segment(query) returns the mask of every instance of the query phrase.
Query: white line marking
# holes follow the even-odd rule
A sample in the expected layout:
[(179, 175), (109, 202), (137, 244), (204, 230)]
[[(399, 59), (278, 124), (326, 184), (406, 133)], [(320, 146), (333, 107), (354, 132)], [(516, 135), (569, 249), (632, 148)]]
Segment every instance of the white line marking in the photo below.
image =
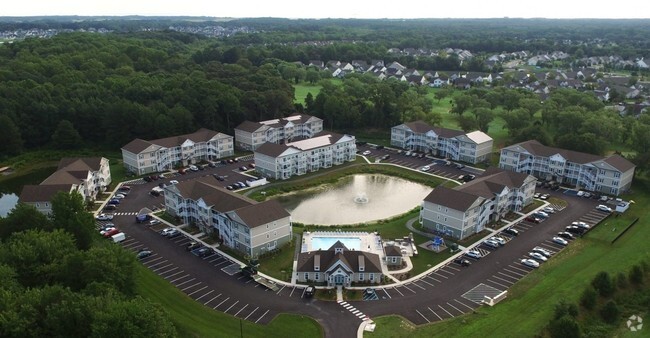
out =
[(233, 307), (238, 303), (240, 302), (238, 301), (235, 302), (235, 303), (231, 305), (228, 309), (223, 312), (226, 313)]
[(430, 320), (427, 318), (421, 313), (417, 310), (415, 311), (423, 318), (428, 322), (426, 323), (430, 323)]
[(258, 323), (260, 319), (261, 320), (270, 310), (267, 310), (264, 314), (255, 321), (255, 323)]
[(197, 301), (210, 294), (213, 292), (214, 292), (214, 290), (210, 290), (210, 291), (197, 298), (195, 301)]
[(201, 291), (207, 288), (209, 286), (204, 286), (204, 287), (193, 292), (189, 294), (188, 295), (188, 296), (192, 296), (193, 294), (197, 294), (196, 293)]
[(244, 320), (248, 320), (248, 319), (255, 311), (259, 309), (259, 307), (256, 308), (249, 314), (244, 318)]
[(231, 298), (229, 297), (228, 297), (225, 299), (220, 303), (214, 307), (212, 308), (215, 309), (225, 302)]
[(220, 294), (216, 296), (211, 299), (205, 303), (203, 304), (206, 305), (211, 302), (215, 299), (221, 296), (221, 294)]
[(439, 318), (439, 320), (442, 320), (442, 318), (430, 308), (428, 307), (427, 307), (431, 312)]
[(441, 309), (447, 313), (448, 314), (453, 318), (454, 316), (444, 308), (440, 305), (438, 305), (440, 309)]

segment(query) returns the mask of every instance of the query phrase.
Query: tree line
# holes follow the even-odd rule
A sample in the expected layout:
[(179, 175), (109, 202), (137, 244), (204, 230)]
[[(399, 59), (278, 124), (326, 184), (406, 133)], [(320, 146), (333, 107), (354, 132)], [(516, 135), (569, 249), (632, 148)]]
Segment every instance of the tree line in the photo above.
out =
[(169, 316), (163, 308), (138, 296), (135, 287), (137, 263), (135, 256), (121, 247), (98, 237), (94, 227), (95, 223), (92, 215), (85, 211), (83, 200), (79, 194), (58, 193), (52, 200), (53, 217), (49, 218), (29, 205), (19, 204), (4, 218), (0, 218), (0, 337), (173, 337), (177, 334)]

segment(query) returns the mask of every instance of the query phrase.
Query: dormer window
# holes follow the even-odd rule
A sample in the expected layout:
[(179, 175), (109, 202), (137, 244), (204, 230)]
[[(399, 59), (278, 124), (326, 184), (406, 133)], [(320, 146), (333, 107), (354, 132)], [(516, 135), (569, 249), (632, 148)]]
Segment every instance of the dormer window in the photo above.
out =
[(335, 254), (342, 253), (343, 253), (343, 248), (335, 248)]

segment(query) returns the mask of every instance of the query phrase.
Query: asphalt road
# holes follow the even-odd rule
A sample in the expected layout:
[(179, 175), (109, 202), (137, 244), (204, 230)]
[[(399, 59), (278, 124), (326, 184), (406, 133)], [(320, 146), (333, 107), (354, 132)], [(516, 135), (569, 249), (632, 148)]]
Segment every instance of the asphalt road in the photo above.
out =
[[(479, 260), (472, 259), (472, 266), (464, 267), (451, 263), (405, 285), (376, 288), (376, 301), (355, 301), (341, 304), (304, 297), (304, 287), (282, 287), (276, 292), (266, 288), (240, 273), (238, 267), (224, 257), (217, 254), (202, 259), (185, 250), (190, 240), (186, 237), (166, 238), (157, 233), (161, 226), (151, 227), (147, 224), (136, 224), (134, 215), (143, 207), (162, 206), (164, 198), (150, 196), (149, 191), (160, 183), (173, 179), (183, 181), (213, 174), (227, 176), (224, 186), (248, 178), (238, 170), (239, 166), (250, 164), (248, 160), (147, 183), (140, 181), (130, 185), (132, 190), (119, 206), (113, 221), (129, 237), (121, 244), (135, 252), (146, 247), (155, 253), (141, 262), (192, 298), (206, 306), (206, 311), (221, 311), (239, 318), (261, 324), (269, 323), (278, 313), (296, 313), (312, 317), (323, 326), (326, 337), (356, 337), (357, 328), (365, 316), (373, 317), (390, 314), (399, 314), (417, 324), (423, 324), (457, 316), (477, 308), (483, 295), (506, 290), (533, 269), (519, 263), (534, 246), (542, 246), (555, 253), (564, 248), (550, 241), (552, 237), (573, 221), (581, 220), (594, 225), (607, 214), (594, 210), (597, 201), (563, 194), (559, 191), (543, 191), (568, 201), (569, 205), (540, 224), (521, 222), (513, 227), (521, 231), (518, 237), (501, 236), (509, 240), (504, 247), (493, 249), (481, 245), (477, 248), (486, 255)], [(434, 163), (432, 159), (407, 157), (386, 149), (378, 150), (372, 149), (372, 155), (391, 154), (391, 162), (416, 169), (424, 165)], [(468, 172), (445, 164), (435, 164), (435, 174), (451, 178)]]

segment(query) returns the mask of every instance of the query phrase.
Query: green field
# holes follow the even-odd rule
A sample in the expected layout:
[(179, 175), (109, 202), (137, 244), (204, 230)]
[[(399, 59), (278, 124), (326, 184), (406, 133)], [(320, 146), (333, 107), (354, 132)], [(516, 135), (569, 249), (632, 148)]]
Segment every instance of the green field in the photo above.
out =
[(193, 300), (169, 283), (144, 267), (140, 267), (137, 279), (137, 288), (138, 294), (151, 301), (159, 304), (168, 312), (177, 330), (179, 337), (284, 337), (292, 336), (309, 337), (322, 337), (323, 335), (320, 325), (315, 321), (305, 316), (286, 314), (279, 315), (269, 324), (265, 326), (242, 320), (207, 307)]
[(318, 85), (314, 85), (307, 83), (294, 84), (295, 94), (294, 103), (299, 103), (304, 104), (308, 93), (311, 93), (314, 99), (316, 98), (322, 87), (322, 86)]
[[(583, 238), (575, 241), (563, 251), (541, 267), (521, 280), (510, 289), (508, 298), (493, 308), (481, 307), (474, 314), (470, 314), (439, 323), (430, 324), (418, 327), (396, 316), (388, 316), (374, 319), (377, 325), (374, 333), (364, 335), (368, 337), (469, 337), (473, 336), (502, 337), (532, 337), (539, 334), (552, 317), (554, 306), (561, 300), (576, 302), (583, 289), (599, 271), (608, 271), (612, 276), (621, 271), (626, 273), (631, 266), (642, 261), (650, 261), (650, 252), (647, 240), (650, 236), (649, 209), (645, 207), (650, 203), (650, 184), (647, 178), (637, 178), (633, 189), (635, 193), (625, 197), (637, 202), (624, 214), (617, 218), (609, 217)], [(611, 245), (611, 240), (622, 231), (624, 227), (637, 217), (641, 220), (615, 243)], [(626, 335), (633, 336), (622, 321), (611, 335)], [(647, 308), (645, 313), (636, 313), (643, 317), (647, 317)], [(631, 314), (623, 312), (623, 316)]]

